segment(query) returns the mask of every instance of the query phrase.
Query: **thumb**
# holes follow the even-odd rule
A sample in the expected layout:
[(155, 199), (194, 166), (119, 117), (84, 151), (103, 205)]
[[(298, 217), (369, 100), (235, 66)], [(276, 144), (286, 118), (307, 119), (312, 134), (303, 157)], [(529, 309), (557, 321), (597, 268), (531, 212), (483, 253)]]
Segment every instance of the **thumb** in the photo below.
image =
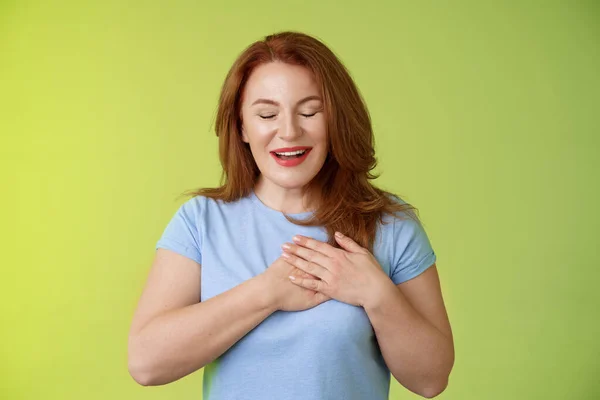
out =
[(340, 244), (341, 247), (350, 252), (357, 252), (362, 250), (363, 248), (352, 239), (349, 237), (344, 235), (340, 232), (335, 231), (335, 237), (336, 241)]

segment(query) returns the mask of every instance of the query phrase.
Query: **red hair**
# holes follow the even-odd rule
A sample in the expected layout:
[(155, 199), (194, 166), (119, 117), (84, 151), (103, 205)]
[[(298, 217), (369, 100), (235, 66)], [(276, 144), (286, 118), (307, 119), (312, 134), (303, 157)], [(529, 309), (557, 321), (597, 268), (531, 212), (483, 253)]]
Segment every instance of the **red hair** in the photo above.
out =
[(305, 188), (304, 193), (321, 193), (316, 201), (319, 205), (310, 219), (296, 220), (286, 214), (287, 219), (298, 225), (309, 226), (324, 226), (329, 234), (328, 244), (339, 247), (333, 236), (335, 231), (339, 231), (353, 239), (360, 245), (372, 251), (377, 222), (382, 222), (383, 213), (406, 212), (412, 218), (416, 218), (416, 208), (407, 203), (401, 204), (390, 197), (390, 193), (376, 187), (369, 181), (379, 176), (371, 172), (377, 164), (374, 149), (374, 137), (369, 113), (363, 99), (345, 66), (327, 46), (315, 38), (303, 33), (288, 31), (270, 35), (248, 46), (236, 59), (226, 77), (221, 90), (214, 132), (219, 138), (219, 153), (222, 167), (221, 186), (214, 188), (200, 188), (187, 193), (193, 196), (200, 195), (229, 202), (235, 201), (250, 194), (260, 173), (249, 147), (241, 138), (241, 98), (245, 84), (253, 70), (259, 65), (276, 61), (306, 67), (312, 72), (321, 90), (327, 122), (327, 137), (329, 153), (321, 170)]

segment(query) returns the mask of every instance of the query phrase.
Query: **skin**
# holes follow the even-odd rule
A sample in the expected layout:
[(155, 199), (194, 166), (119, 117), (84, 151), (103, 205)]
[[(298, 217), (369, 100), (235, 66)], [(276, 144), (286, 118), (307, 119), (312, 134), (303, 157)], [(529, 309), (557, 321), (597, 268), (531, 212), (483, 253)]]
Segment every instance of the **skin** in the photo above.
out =
[[(404, 387), (424, 397), (434, 397), (445, 389), (454, 360), (454, 351), (452, 334), (443, 302), (437, 271), (435, 264), (415, 278), (396, 286), (383, 271), (371, 254), (347, 237), (336, 238), (343, 248), (339, 250), (312, 238), (298, 236), (264, 272), (223, 293), (200, 302), (201, 264), (168, 249), (158, 248), (131, 325), (128, 344), (128, 370), (135, 381), (144, 386), (156, 386), (175, 381), (203, 367), (218, 357), (275, 311), (299, 311), (313, 307), (331, 298), (364, 308), (372, 324), (385, 361), (393, 375)], [(300, 189), (318, 173), (327, 155), (326, 120), (320, 100), (300, 101), (307, 97), (320, 95), (313, 76), (305, 68), (276, 63), (259, 66), (249, 78), (242, 96), (242, 140), (248, 143), (261, 173), (255, 189), (256, 194), (268, 207), (289, 213), (297, 213), (310, 210), (315, 207), (302, 198)], [(313, 146), (312, 151), (301, 165), (291, 168), (282, 167), (271, 158), (269, 151), (282, 147)], [(271, 103), (254, 103), (259, 99), (268, 99)]]
[[(291, 273), (288, 279), (297, 286), (349, 304), (364, 307), (373, 325), (385, 360), (396, 379), (411, 391), (426, 397), (433, 397), (445, 390), (454, 361), (454, 347), (451, 329), (443, 301), (435, 263), (419, 276), (396, 286), (383, 271), (372, 254), (349, 238), (340, 233), (336, 239), (343, 249), (336, 249), (326, 243), (298, 235), (292, 243), (282, 245), (282, 258), (305, 274)], [(256, 68), (245, 89), (242, 111), (243, 125), (242, 138), (250, 147), (261, 174), (255, 189), (257, 196), (267, 205), (275, 209), (292, 213), (307, 211), (299, 190), (319, 172), (327, 155), (326, 118), (322, 111), (322, 102), (318, 100), (301, 101), (310, 96), (319, 96), (318, 88), (312, 74), (305, 68), (275, 62)], [(293, 146), (314, 146), (308, 157), (299, 167), (288, 168), (278, 165), (268, 152), (273, 149)]]
[(337, 249), (324, 242), (300, 235), (293, 236), (293, 243), (284, 243), (282, 247), (284, 252), (283, 257), (292, 265), (314, 277), (289, 276), (290, 280), (299, 287), (310, 289), (342, 302), (364, 307), (373, 327), (383, 356), (389, 369), (398, 382), (413, 392), (427, 398), (435, 397), (445, 390), (454, 362), (454, 348), (452, 332), (444, 304), (437, 269), (435, 263), (418, 276), (396, 286), (383, 271), (373, 255), (350, 238), (337, 232), (335, 238), (343, 249)]
[[(302, 196), (301, 189), (315, 177), (324, 164), (328, 152), (326, 125), (326, 117), (324, 113), (321, 93), (312, 73), (304, 67), (277, 62), (273, 62), (256, 67), (247, 81), (242, 94), (241, 110), (242, 122), (241, 139), (250, 146), (254, 159), (261, 173), (254, 188), (255, 194), (264, 204), (273, 209), (290, 213), (298, 213), (312, 209), (307, 199)], [(277, 309), (289, 311), (307, 309), (330, 299), (330, 297), (316, 291), (301, 287), (282, 283), (290, 276), (309, 279), (316, 279), (313, 275), (306, 273), (290, 264), (281, 257), (266, 270), (265, 291), (274, 293), (273, 300)], [(278, 164), (269, 152), (277, 149), (297, 146), (309, 146), (313, 148), (300, 165), (293, 167), (285, 167)]]
[[(133, 317), (128, 340), (128, 371), (135, 381), (144, 386), (159, 386), (175, 381), (198, 370), (216, 359), (275, 311), (299, 311), (311, 308), (329, 299), (327, 295), (292, 284), (287, 276), (311, 277), (279, 257), (262, 273), (230, 289), (204, 301), (200, 301), (201, 279), (201, 264), (170, 249), (158, 248), (145, 286)], [(256, 69), (249, 78), (242, 96), (243, 138), (250, 146), (257, 163), (263, 172), (255, 189), (257, 195), (270, 207), (290, 213), (304, 212), (312, 206), (299, 196), (300, 188), (311, 180), (321, 168), (326, 155), (326, 131), (321, 102), (317, 99), (301, 102), (306, 97), (320, 94), (311, 74), (305, 69), (279, 65), (267, 65)], [(270, 159), (269, 150), (297, 145), (312, 146), (312, 150), (302, 165), (286, 170)], [(277, 104), (252, 104), (260, 98), (265, 98)]]
[[(242, 140), (249, 145), (256, 163), (261, 173), (255, 188), (255, 193), (268, 207), (289, 213), (297, 213), (311, 210), (311, 205), (301, 196), (301, 189), (315, 177), (322, 167), (327, 155), (326, 115), (324, 115), (321, 94), (313, 75), (306, 68), (277, 62), (273, 62), (256, 67), (245, 85), (241, 106), (242, 122)], [(269, 152), (278, 148), (310, 145), (312, 149), (302, 164), (291, 168), (278, 165)]]

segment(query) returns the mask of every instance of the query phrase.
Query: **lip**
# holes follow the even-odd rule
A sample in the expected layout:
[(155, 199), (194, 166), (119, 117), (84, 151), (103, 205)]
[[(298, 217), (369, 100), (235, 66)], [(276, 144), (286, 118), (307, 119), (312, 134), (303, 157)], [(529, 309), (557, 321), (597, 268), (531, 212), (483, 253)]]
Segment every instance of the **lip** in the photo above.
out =
[(298, 165), (302, 163), (306, 159), (312, 148), (308, 147), (295, 147), (293, 148), (288, 148), (294, 150), (277, 149), (278, 152), (289, 151), (301, 150), (306, 149), (306, 152), (300, 157), (286, 160), (278, 158), (275, 154), (273, 150), (270, 154), (277, 163), (282, 166), (287, 167), (293, 167)]
[(290, 147), (275, 149), (270, 152), (278, 152), (280, 153), (283, 152), (290, 152), (300, 150), (308, 150), (313, 148), (309, 146), (296, 146), (294, 147)]

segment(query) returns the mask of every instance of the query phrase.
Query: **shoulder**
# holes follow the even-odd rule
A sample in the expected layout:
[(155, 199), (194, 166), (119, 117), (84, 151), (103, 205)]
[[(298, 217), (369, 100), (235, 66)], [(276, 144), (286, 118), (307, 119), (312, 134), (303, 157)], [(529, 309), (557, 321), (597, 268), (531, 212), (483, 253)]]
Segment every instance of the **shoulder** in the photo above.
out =
[(412, 205), (398, 195), (386, 192), (386, 195), (394, 204), (402, 206), (400, 209), (396, 210), (391, 213), (387, 212), (383, 213), (382, 218), (383, 226), (390, 226), (386, 229), (393, 229), (402, 224), (411, 224), (420, 223), (419, 219)]
[(203, 211), (208, 208), (217, 207), (221, 207), (228, 204), (221, 200), (215, 199), (204, 195), (198, 194), (194, 194), (182, 203), (181, 208), (182, 208), (188, 211)]
[(394, 249), (393, 253), (395, 258), (405, 250), (415, 246), (419, 246), (423, 243), (428, 243), (428, 237), (423, 224), (415, 208), (403, 198), (394, 194), (388, 194), (394, 203), (404, 206), (390, 213), (386, 211), (382, 216), (379, 229), (380, 241), (382, 245), (387, 245)]
[(189, 216), (197, 216), (201, 215), (206, 207), (206, 203), (207, 199), (205, 196), (198, 195), (194, 195), (194, 196), (184, 201), (179, 208), (179, 212), (183, 213)]
[(245, 214), (251, 211), (250, 207), (253, 207), (249, 198), (242, 198), (229, 202), (199, 194), (195, 194), (184, 202), (181, 206), (180, 210), (192, 216), (204, 219), (227, 217), (235, 216), (241, 213)]

